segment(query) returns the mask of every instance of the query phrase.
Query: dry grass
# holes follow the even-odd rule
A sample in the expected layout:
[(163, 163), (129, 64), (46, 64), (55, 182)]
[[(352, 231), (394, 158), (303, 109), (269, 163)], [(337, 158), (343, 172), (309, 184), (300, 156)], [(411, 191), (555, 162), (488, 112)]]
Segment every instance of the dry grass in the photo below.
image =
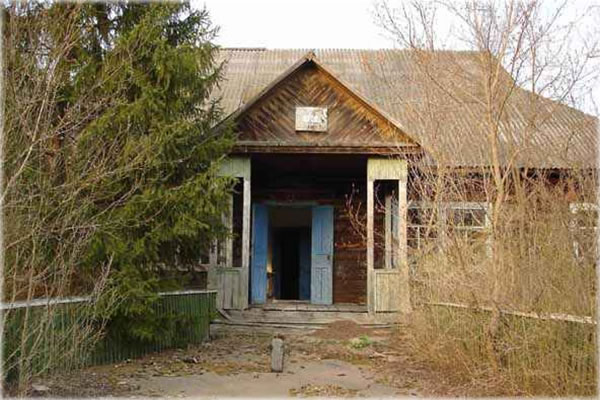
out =
[(498, 333), (491, 339), (486, 331), (491, 317), (489, 313), (476, 313), (450, 309), (435, 308), (420, 310), (413, 319), (412, 333), (410, 342), (418, 356), (429, 364), (441, 369), (459, 384), (468, 384), (483, 395), (516, 395), (537, 396), (594, 395), (596, 391), (596, 340), (594, 327), (581, 324), (541, 321), (518, 317), (504, 316)]
[[(437, 229), (437, 234), (424, 249), (413, 250), (413, 303), (419, 305), (412, 321), (411, 345), (420, 359), (445, 371), (459, 382), (481, 388), (482, 395), (545, 395), (554, 396), (597, 395), (597, 341), (594, 323), (568, 322), (563, 316), (596, 318), (596, 278), (596, 212), (577, 211), (573, 205), (594, 202), (593, 177), (578, 177), (577, 195), (567, 189), (573, 185), (573, 176), (567, 179), (539, 176), (527, 182), (527, 191), (513, 187), (506, 201), (488, 211), (486, 228), (468, 241), (450, 222), (442, 226), (437, 222), (432, 222), (431, 229)], [(442, 198), (467, 201), (470, 193), (459, 190), (461, 178), (454, 176), (453, 193), (443, 193)], [(529, 317), (511, 314), (512, 310), (533, 315)], [(438, 200), (433, 202), (441, 207), (447, 202)], [(450, 307), (440, 303), (461, 305), (465, 307)], [(545, 318), (552, 313), (554, 319)]]

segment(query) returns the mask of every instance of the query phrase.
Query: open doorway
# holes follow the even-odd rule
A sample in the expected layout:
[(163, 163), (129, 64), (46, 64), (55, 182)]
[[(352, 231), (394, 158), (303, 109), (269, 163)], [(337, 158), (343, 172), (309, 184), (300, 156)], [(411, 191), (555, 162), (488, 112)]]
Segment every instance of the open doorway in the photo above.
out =
[(311, 207), (281, 206), (269, 206), (270, 234), (269, 247), (270, 261), (267, 267), (268, 289), (268, 298), (278, 300), (310, 300), (311, 266), (311, 231), (312, 211)]

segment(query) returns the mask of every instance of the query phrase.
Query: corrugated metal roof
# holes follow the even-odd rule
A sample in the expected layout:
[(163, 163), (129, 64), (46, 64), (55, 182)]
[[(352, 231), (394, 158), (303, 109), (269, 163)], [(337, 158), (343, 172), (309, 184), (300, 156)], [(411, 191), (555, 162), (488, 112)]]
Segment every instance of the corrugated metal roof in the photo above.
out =
[[(488, 165), (490, 160), (489, 121), (499, 120), (497, 139), (501, 146), (501, 161), (517, 160), (518, 164), (541, 168), (595, 167), (597, 156), (597, 119), (573, 108), (538, 96), (514, 86), (511, 77), (504, 71), (498, 83), (499, 92), (511, 91), (507, 101), (500, 101), (505, 95), (491, 100), (497, 119), (491, 113), (482, 77), (486, 61), (485, 54), (474, 52), (444, 51), (433, 53), (418, 53), (407, 50), (362, 50), (314, 49), (314, 54), (317, 61), (359, 95), (398, 122), (402, 129), (424, 147), (438, 162), (458, 166), (471, 166)], [(219, 54), (219, 60), (226, 60), (224, 79), (217, 95), (222, 98), (222, 106), (228, 116), (244, 105), (308, 53), (311, 49), (222, 49)]]

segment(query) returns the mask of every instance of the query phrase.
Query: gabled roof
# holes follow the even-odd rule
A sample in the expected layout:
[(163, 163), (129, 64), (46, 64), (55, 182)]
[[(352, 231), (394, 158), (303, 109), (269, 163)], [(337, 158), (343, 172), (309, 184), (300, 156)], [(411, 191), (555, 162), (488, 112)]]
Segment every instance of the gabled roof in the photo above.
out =
[(236, 119), (256, 104), (276, 87), (297, 71), (306, 65), (313, 65), (319, 70), (324, 73), (344, 88), (352, 96), (360, 102), (370, 111), (375, 114), (380, 118), (386, 121), (392, 127), (397, 129), (406, 135), (398, 121), (370, 101), (351, 89), (347, 84), (337, 77), (326, 67), (319, 62), (313, 50), (306, 53), (296, 62), (278, 76), (249, 100), (226, 117), (226, 119)]
[[(295, 70), (307, 62), (312, 62), (354, 93), (362, 101), (424, 147), (437, 160), (449, 165), (460, 166), (489, 165), (488, 131), (483, 123), (488, 117), (484, 94), (480, 86), (485, 55), (480, 53), (447, 51), (425, 54), (404, 50), (308, 50), (225, 49), (220, 51), (219, 58), (226, 61), (224, 80), (217, 95), (221, 97), (225, 113), (234, 117), (242, 113)], [(541, 168), (595, 167), (597, 156), (597, 119), (568, 106), (540, 97), (512, 85), (512, 79), (506, 72), (501, 83), (510, 92), (509, 101), (502, 103), (502, 115), (498, 127), (498, 138), (502, 152), (501, 157), (503, 162), (514, 160), (520, 165)]]

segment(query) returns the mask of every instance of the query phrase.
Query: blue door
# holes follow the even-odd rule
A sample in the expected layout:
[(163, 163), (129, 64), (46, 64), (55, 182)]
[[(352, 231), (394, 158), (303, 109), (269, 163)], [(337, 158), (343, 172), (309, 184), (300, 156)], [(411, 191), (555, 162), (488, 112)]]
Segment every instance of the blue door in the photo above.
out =
[(268, 217), (268, 207), (262, 204), (253, 204), (252, 254), (251, 271), (250, 270), (251, 280), (251, 304), (264, 304), (266, 301), (267, 275), (267, 258), (269, 222)]
[(316, 304), (332, 304), (332, 284), (333, 250), (333, 206), (315, 206), (312, 210), (312, 222), (311, 287), (311, 303)]

